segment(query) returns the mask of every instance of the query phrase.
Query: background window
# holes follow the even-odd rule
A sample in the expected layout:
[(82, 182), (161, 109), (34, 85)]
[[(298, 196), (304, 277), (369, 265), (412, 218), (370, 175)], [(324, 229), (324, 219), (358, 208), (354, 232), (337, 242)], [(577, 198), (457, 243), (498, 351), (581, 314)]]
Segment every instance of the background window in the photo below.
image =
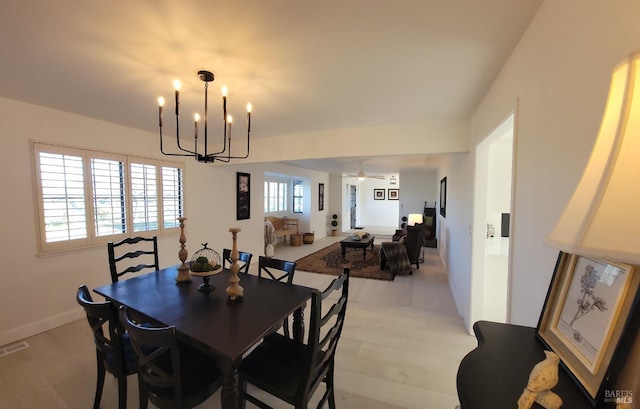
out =
[(303, 184), (302, 180), (293, 180), (293, 213), (303, 213), (303, 201), (304, 197), (303, 192), (304, 194)]
[(264, 203), (264, 212), (266, 213), (287, 211), (288, 181), (265, 180), (264, 191), (265, 198)]

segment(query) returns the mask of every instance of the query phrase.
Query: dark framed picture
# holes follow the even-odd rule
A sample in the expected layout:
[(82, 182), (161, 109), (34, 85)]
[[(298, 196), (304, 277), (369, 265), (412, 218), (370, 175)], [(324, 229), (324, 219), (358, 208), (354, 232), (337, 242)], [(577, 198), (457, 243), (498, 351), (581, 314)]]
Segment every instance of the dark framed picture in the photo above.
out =
[(250, 174), (246, 173), (237, 172), (237, 220), (241, 220), (250, 219)]
[(441, 216), (446, 217), (446, 207), (447, 185), (447, 177), (445, 177), (441, 179), (440, 184), (440, 212)]
[(388, 197), (387, 195), (388, 200), (399, 200), (399, 189), (388, 189)]
[(318, 198), (318, 207), (319, 211), (323, 211), (324, 209), (324, 183), (319, 183)]
[(606, 383), (619, 373), (637, 333), (640, 319), (640, 295), (639, 290), (640, 277), (635, 266), (560, 252), (553, 277), (537, 328), (537, 335), (544, 345), (557, 354), (561, 360), (562, 366), (590, 399), (592, 404), (599, 407), (607, 397), (606, 391), (613, 391), (614, 385)]
[(374, 200), (384, 200), (385, 198), (385, 189), (374, 189)]

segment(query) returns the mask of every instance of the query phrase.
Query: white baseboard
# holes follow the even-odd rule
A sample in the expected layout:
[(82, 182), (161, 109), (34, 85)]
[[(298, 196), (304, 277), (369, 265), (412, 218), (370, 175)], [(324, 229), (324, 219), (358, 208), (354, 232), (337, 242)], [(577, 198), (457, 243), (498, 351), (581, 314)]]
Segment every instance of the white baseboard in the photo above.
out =
[(83, 309), (79, 307), (75, 309), (44, 320), (28, 324), (24, 326), (0, 333), (0, 346), (5, 346), (49, 330), (76, 320), (85, 316)]

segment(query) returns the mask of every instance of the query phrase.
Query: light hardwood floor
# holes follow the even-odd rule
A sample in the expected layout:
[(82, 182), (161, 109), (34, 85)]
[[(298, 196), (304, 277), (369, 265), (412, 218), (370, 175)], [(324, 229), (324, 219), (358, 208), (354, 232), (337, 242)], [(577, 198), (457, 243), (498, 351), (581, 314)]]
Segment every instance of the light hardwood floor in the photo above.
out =
[[(347, 318), (336, 356), (337, 408), (390, 409), (454, 408), (458, 404), (455, 381), (459, 361), (476, 346), (476, 340), (466, 332), (462, 320), (457, 313), (448, 285), (446, 272), (435, 249), (425, 249), (425, 263), (411, 275), (398, 275), (393, 282), (352, 278)], [(86, 319), (82, 319), (27, 339), (28, 348), (0, 358), (0, 408), (25, 409), (64, 408), (91, 409), (95, 388), (95, 351)], [(292, 247), (278, 244), (275, 257), (294, 260), (337, 241), (342, 237), (329, 237), (307, 245)], [(297, 271), (294, 283), (323, 289), (333, 277)], [(114, 378), (107, 374), (101, 408), (117, 408), (117, 384)], [(137, 378), (131, 375), (128, 380), (128, 408), (138, 408)], [(220, 392), (199, 407), (214, 409), (220, 408)], [(271, 399), (274, 408), (288, 408), (287, 404)], [(376, 243), (390, 238), (377, 235)], [(256, 273), (257, 267), (251, 266), (250, 271)]]

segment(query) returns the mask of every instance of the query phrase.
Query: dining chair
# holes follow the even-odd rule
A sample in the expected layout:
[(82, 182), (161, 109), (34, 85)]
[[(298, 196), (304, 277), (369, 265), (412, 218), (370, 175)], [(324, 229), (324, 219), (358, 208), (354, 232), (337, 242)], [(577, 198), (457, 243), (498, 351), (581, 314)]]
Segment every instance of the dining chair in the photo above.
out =
[(125, 409), (127, 398), (127, 376), (137, 373), (137, 358), (131, 347), (130, 341), (119, 321), (115, 307), (109, 302), (94, 302), (86, 285), (82, 285), (78, 288), (76, 297), (77, 301), (83, 308), (92, 331), (96, 348), (97, 368), (97, 381), (93, 409), (99, 409), (105, 380), (105, 375), (107, 371), (117, 378), (118, 384), (118, 409)]
[[(261, 256), (259, 256), (258, 276), (264, 278), (286, 283), (288, 284), (292, 284), (297, 263), (290, 261)], [(282, 324), (274, 327), (271, 332), (279, 330), (282, 326), (285, 336), (290, 337), (289, 322), (288, 317), (286, 317)]]
[[(245, 263), (239, 268), (238, 272), (243, 273), (248, 273), (248, 272), (252, 257), (252, 253), (250, 253), (239, 251), (238, 261)], [(225, 248), (223, 250), (223, 269), (227, 268), (227, 263), (229, 264), (229, 268), (232, 263), (231, 256), (231, 249)]]
[(295, 271), (297, 265), (296, 262), (289, 261), (273, 258), (263, 256), (259, 256), (259, 271), (258, 273), (259, 277), (268, 278), (289, 284), (292, 284)]
[[(307, 344), (301, 344), (280, 334), (274, 334), (267, 338), (244, 359), (239, 371), (240, 408), (244, 409), (248, 401), (263, 409), (271, 407), (246, 391), (248, 383), (288, 403), (298, 409), (307, 408), (308, 402), (320, 384), (324, 383), (326, 387), (317, 407), (321, 409), (327, 401), (330, 409), (335, 409), (334, 374), (335, 353), (344, 323), (348, 297), (349, 279), (349, 269), (345, 268), (342, 274), (336, 279), (322, 292), (314, 291), (311, 299), (309, 332)], [(339, 296), (328, 298), (333, 294)]]
[(158, 255), (157, 236), (151, 237), (142, 237), (126, 238), (118, 242), (109, 242), (107, 246), (112, 283), (118, 282), (120, 277), (126, 274), (138, 272), (145, 269), (153, 269), (154, 272), (159, 269)]
[(165, 327), (150, 327), (137, 325), (131, 318), (125, 306), (121, 306), (119, 313), (120, 321), (129, 333), (132, 347), (137, 356), (138, 362), (139, 404), (140, 409), (147, 409), (149, 400), (159, 409), (190, 409), (204, 402), (216, 392), (222, 385), (222, 376), (217, 368), (216, 361), (212, 356), (201, 351), (190, 345), (178, 341), (176, 334), (175, 326)]

